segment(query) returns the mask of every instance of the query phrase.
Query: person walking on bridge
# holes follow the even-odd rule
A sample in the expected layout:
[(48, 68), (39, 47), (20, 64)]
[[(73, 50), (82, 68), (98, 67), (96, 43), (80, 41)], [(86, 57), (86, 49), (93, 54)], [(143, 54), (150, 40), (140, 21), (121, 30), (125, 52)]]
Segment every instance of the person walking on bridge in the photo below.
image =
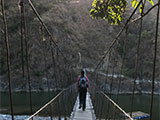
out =
[(77, 81), (77, 85), (79, 93), (79, 108), (80, 110), (82, 106), (82, 110), (84, 111), (86, 107), (86, 100), (87, 88), (89, 88), (89, 82), (88, 78), (85, 74), (85, 71), (83, 70), (82, 69), (81, 74), (78, 78)]

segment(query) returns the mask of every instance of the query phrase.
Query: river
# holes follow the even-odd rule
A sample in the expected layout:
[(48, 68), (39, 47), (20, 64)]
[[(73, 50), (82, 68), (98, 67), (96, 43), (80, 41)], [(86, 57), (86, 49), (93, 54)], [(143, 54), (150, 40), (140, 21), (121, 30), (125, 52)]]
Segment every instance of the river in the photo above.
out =
[[(150, 95), (144, 94), (138, 94), (140, 95), (135, 95), (134, 98), (134, 104), (133, 111), (141, 111), (147, 113), (149, 113), (150, 109)], [(130, 112), (131, 106), (131, 100), (132, 96), (130, 95), (120, 95), (119, 98), (119, 103), (120, 107), (124, 109), (126, 112)], [(154, 96), (153, 111), (153, 119), (151, 120), (160, 120), (160, 95), (156, 95)], [(115, 96), (113, 96), (113, 99), (115, 99)]]
[[(29, 94), (27, 93), (13, 93), (13, 104), (14, 114), (17, 115), (28, 115), (30, 114), (29, 99)], [(134, 111), (140, 111), (144, 112), (149, 113), (150, 105), (150, 95), (142, 94), (140, 95), (135, 95), (134, 106)], [(41, 107), (48, 101), (49, 101), (48, 97), (48, 93), (46, 92), (34, 92), (33, 94), (32, 92), (33, 106), (33, 110), (35, 111)], [(9, 94), (7, 93), (1, 93), (0, 96), (0, 114), (9, 114), (9, 107), (10, 109), (9, 102)], [(151, 120), (160, 120), (160, 97), (159, 95), (155, 95), (154, 97), (153, 112), (153, 119)], [(122, 108), (127, 112), (131, 111), (130, 110), (130, 107), (131, 95), (120, 95), (119, 98), (119, 103)], [(53, 97), (57, 94), (53, 92), (51, 93), (51, 97)], [(111, 96), (113, 97), (114, 100), (115, 98), (115, 96)]]

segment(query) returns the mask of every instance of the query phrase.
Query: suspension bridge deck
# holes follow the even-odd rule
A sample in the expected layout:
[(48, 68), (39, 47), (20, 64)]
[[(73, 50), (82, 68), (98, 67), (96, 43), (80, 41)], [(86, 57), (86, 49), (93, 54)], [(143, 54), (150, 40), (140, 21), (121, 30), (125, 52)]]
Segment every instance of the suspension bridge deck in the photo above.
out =
[(73, 111), (71, 115), (70, 120), (95, 120), (95, 116), (92, 104), (90, 97), (90, 95), (87, 91), (86, 102), (86, 107), (85, 111), (82, 111), (82, 109), (79, 109), (79, 100), (78, 96), (75, 104), (75, 105), (73, 109)]

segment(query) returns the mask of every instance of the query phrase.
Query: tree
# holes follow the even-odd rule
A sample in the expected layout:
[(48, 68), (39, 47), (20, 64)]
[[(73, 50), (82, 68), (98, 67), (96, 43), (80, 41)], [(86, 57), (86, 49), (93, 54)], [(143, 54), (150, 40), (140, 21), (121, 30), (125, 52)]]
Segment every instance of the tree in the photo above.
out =
[[(126, 0), (94, 0), (92, 4), (92, 8), (93, 7), (90, 11), (90, 16), (91, 14), (92, 18), (94, 18), (99, 19), (97, 18), (105, 19), (108, 23), (112, 24), (117, 25), (122, 21), (122, 19), (127, 7), (127, 5), (129, 2)], [(151, 4), (154, 5), (153, 1), (152, 0), (131, 0), (130, 3), (132, 5), (132, 7), (136, 8), (141, 1), (143, 1), (139, 7), (140, 13), (141, 13), (145, 3), (147, 1)]]

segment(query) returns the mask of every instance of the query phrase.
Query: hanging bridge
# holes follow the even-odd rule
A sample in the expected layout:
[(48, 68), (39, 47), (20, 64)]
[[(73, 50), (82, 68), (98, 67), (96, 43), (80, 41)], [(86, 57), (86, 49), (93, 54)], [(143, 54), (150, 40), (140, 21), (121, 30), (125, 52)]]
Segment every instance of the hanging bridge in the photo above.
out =
[[(49, 94), (47, 103), (35, 112), (33, 110), (31, 80), (29, 56), (29, 48), (27, 38), (27, 30), (25, 18), (24, 1), (20, 0), (19, 4), (21, 13), (21, 33), (19, 33), (21, 37), (21, 50), (25, 52), (26, 57), (24, 61), (24, 52), (21, 53), (22, 59), (22, 73), (24, 78), (24, 62), (26, 59), (26, 70), (27, 74), (30, 108), (30, 116), (25, 120), (42, 120), (40, 119), (49, 120), (85, 120), (123, 120), (127, 120), (142, 119), (147, 118), (151, 120), (152, 118), (153, 101), (156, 66), (157, 43), (158, 33), (159, 10), (158, 8), (157, 16), (156, 35), (154, 45), (153, 71), (152, 84), (152, 91), (150, 105), (150, 113), (140, 113), (140, 115), (136, 115), (134, 108), (134, 97), (136, 88), (137, 70), (138, 72), (139, 57), (140, 53), (139, 52), (141, 42), (141, 33), (143, 18), (147, 13), (142, 14), (139, 18), (131, 21), (132, 17), (133, 17), (142, 1), (137, 5), (120, 31), (112, 42), (109, 48), (102, 57), (93, 71), (88, 71), (87, 75), (89, 76), (90, 82), (90, 86), (87, 93), (86, 106), (85, 112), (78, 108), (78, 103), (79, 103), (77, 86), (75, 78), (73, 75), (74, 70), (71, 62), (70, 64), (64, 54), (62, 48), (59, 47), (52, 34), (42, 19), (40, 15), (30, 0), (27, 1), (32, 9), (38, 20), (41, 27), (40, 31), (42, 42), (44, 38), (44, 34), (47, 34), (49, 37), (47, 45), (42, 43), (44, 48), (47, 48), (50, 53), (51, 51), (52, 61), (53, 61), (52, 65), (47, 65), (47, 56), (45, 52), (43, 52), (44, 61), (44, 65), (46, 69), (45, 74), (47, 81), (48, 92)], [(123, 78), (122, 74), (123, 64), (125, 57), (127, 51), (125, 51), (126, 47), (126, 41), (124, 38), (123, 44), (123, 48), (122, 52), (123, 56), (121, 63), (118, 62), (118, 55), (117, 51), (119, 46), (120, 39), (119, 38), (125, 30), (127, 34), (127, 28), (130, 23), (140, 20), (140, 27), (139, 38), (137, 44), (135, 67), (134, 78), (133, 83), (132, 98), (130, 102), (131, 109), (128, 114), (119, 104), (119, 96), (122, 82)], [(7, 55), (8, 79), (10, 98), (10, 111), (12, 120), (14, 120), (14, 110), (12, 97), (11, 74), (10, 51), (9, 46), (7, 24), (6, 17), (5, 15), (4, 0), (1, 0), (1, 7), (3, 19), (4, 30), (0, 29), (3, 34), (4, 32), (4, 39), (6, 47)], [(60, 91), (55, 97), (51, 98), (51, 88), (50, 83), (48, 80), (48, 74), (47, 67), (53, 66), (53, 77), (58, 80), (66, 79), (66, 84), (62, 85)], [(115, 69), (119, 69), (119, 74), (116, 79), (117, 85), (116, 99), (112, 99), (114, 83), (115, 77), (114, 79)], [(104, 61), (108, 61), (105, 71), (105, 77), (100, 72), (104, 66), (103, 65)], [(54, 50), (58, 50), (58, 57), (57, 62), (55, 59)], [(106, 83), (110, 84), (110, 89), (106, 92)], [(159, 8), (160, 1), (155, 5)], [(107, 76), (110, 70), (112, 72), (110, 76)], [(59, 84), (57, 80), (56, 85)], [(63, 73), (63, 78), (61, 77)], [(152, 9), (152, 7), (148, 12)]]

